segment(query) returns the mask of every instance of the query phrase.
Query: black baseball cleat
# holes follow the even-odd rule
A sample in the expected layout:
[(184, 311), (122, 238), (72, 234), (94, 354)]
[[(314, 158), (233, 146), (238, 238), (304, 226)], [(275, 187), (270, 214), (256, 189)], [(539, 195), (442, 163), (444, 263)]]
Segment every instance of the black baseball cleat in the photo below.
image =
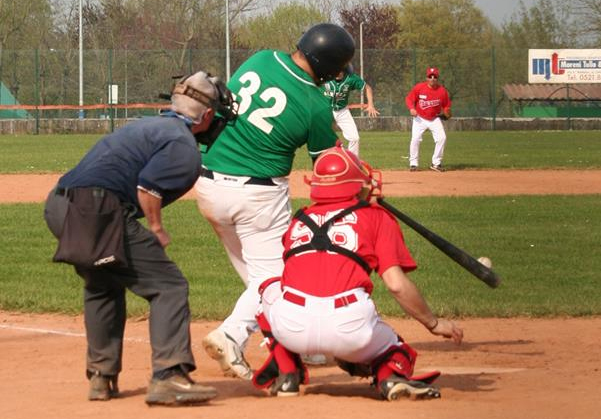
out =
[(297, 396), (299, 395), (300, 379), (300, 375), (298, 371), (293, 373), (280, 374), (273, 383), (270, 388), (270, 395), (276, 395), (279, 397), (286, 397)]
[(430, 168), (432, 170), (438, 172), (444, 172), (442, 165), (431, 165)]
[(418, 170), (418, 167), (413, 165), (411, 166), (410, 167), (409, 171), (413, 172)]
[(378, 383), (378, 388), (383, 398), (390, 401), (394, 401), (403, 398), (408, 398), (412, 400), (440, 398), (441, 396), (440, 391), (436, 387), (421, 381), (411, 380), (393, 373), (392, 375)]

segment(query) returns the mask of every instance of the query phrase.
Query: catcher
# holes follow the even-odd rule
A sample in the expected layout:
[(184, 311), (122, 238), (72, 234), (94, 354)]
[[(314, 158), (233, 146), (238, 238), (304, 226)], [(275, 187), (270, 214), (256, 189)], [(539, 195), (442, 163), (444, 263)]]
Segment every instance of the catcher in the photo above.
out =
[(374, 269), (380, 275), (389, 291), (403, 309), (432, 333), (462, 343), (463, 331), (454, 322), (434, 316), (420, 292), (406, 274), (417, 267), (405, 245), (400, 227), (392, 215), (376, 204), (369, 203), (370, 198), (380, 192), (382, 176), (339, 145), (324, 152), (316, 161), (310, 183), (310, 196), (314, 204), (298, 211), (283, 238), (285, 267), (282, 276), (265, 281), (260, 287), (262, 312), (256, 318), (267, 340), (270, 353), (266, 363), (253, 374), (253, 383), (260, 388), (269, 388), (271, 394), (281, 396), (298, 395), (300, 384), (308, 384), (308, 374), (298, 354), (321, 353), (335, 357), (340, 367), (352, 375), (373, 376), (374, 384), (384, 399), (394, 400), (404, 397), (417, 398), (440, 398), (440, 391), (431, 384), (441, 374), (436, 371), (418, 376), (413, 373), (417, 352), (380, 318), (370, 296), (373, 286), (369, 275)]

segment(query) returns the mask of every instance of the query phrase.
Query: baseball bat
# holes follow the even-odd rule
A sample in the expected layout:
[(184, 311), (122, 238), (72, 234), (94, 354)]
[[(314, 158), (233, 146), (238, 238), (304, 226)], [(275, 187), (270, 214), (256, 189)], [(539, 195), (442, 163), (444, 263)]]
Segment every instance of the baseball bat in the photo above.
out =
[(496, 288), (500, 283), (501, 279), (494, 271), (482, 264), (469, 254), (417, 222), (388, 203), (381, 197), (376, 199), (380, 205), (389, 211), (401, 221), (410, 227), (440, 250), (445, 254), (472, 274), (492, 288)]

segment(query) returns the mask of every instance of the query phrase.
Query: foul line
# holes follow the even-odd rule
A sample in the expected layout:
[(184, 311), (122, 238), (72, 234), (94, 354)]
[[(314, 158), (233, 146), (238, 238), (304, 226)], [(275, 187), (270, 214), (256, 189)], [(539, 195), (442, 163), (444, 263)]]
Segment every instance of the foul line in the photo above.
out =
[[(73, 337), (86, 337), (85, 333), (71, 332), (58, 330), (26, 327), (13, 325), (0, 325), (0, 329), (6, 329), (22, 331), (34, 333), (55, 335)], [(139, 338), (129, 338), (125, 337), (123, 341), (145, 343), (149, 343), (149, 339)]]
[(497, 367), (485, 366), (456, 366), (442, 367), (444, 366), (437, 367), (433, 366), (431, 369), (443, 371), (443, 374), (454, 375), (468, 375), (489, 374), (514, 373), (526, 370), (526, 368)]

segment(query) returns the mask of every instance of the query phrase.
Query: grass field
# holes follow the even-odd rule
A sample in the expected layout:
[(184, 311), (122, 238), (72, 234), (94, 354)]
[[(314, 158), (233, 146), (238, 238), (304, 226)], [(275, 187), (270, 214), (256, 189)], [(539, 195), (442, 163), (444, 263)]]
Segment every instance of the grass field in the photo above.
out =
[[(492, 258), (495, 270), (503, 277), (503, 285), (493, 290), (477, 280), (408, 228), (404, 229), (408, 245), (420, 268), (411, 275), (438, 314), (448, 316), (537, 316), (601, 314), (601, 258), (593, 256), (601, 240), (601, 195), (584, 196), (539, 196), (387, 199), (392, 203), (474, 256), (486, 255)], [(0, 234), (3, 238), (0, 250), (0, 308), (7, 310), (77, 313), (82, 312), (81, 282), (70, 266), (52, 263), (50, 259), (57, 244), (46, 228), (42, 215), (43, 204), (0, 205)], [(191, 201), (180, 201), (165, 209), (165, 224), (174, 241), (167, 251), (190, 280), (192, 314), (197, 318), (220, 319), (227, 315), (242, 290), (242, 286), (213, 232)], [(377, 285), (374, 297), (381, 312), (387, 315), (402, 315), (401, 311), (382, 287), (380, 280), (374, 280)], [(130, 295), (130, 314), (139, 315), (147, 311), (146, 302)], [(296, 207), (307, 202), (295, 199)]]
[[(601, 167), (600, 139), (598, 131), (486, 131), (460, 132), (449, 132), (445, 154), (444, 165), (450, 169), (525, 169), (558, 168), (587, 169)], [(99, 139), (100, 135), (19, 135), (17, 136), (0, 136), (0, 173), (32, 173), (63, 172), (74, 166), (88, 149)], [(409, 132), (363, 132), (361, 142), (361, 156), (375, 168), (384, 169), (405, 169), (408, 165)], [(422, 166), (428, 164), (433, 150), (433, 143), (431, 136), (427, 133), (422, 144), (420, 153)], [(301, 149), (297, 153), (294, 169), (310, 169), (310, 161), (305, 150)]]
[[(601, 195), (580, 196), (528, 196), (449, 198), (408, 198), (388, 200), (436, 232), (475, 256), (488, 255), (504, 281), (498, 289), (492, 290), (477, 280), (408, 228), (404, 229), (408, 245), (420, 267), (412, 276), (437, 314), (449, 316), (575, 316), (601, 314), (601, 258), (596, 256), (601, 238)], [(70, 267), (49, 262), (57, 244), (46, 228), (42, 215), (43, 204), (0, 204), (0, 309), (21, 311), (78, 313), (82, 311), (81, 282)], [(465, 169), (601, 168), (598, 132), (450, 132), (445, 165), (456, 170)], [(164, 222), (174, 241), (167, 251), (190, 280), (191, 306), (195, 318), (220, 319), (227, 315), (243, 289), (213, 232), (190, 200), (176, 203), (165, 209)], [(74, 165), (99, 136), (72, 136), (0, 136), (0, 171), (4, 173), (28, 173), (63, 172)], [(409, 133), (364, 133), (361, 156), (379, 169), (406, 168)], [(401, 311), (384, 290), (379, 280), (375, 280), (377, 286), (374, 295), (382, 314), (401, 315)], [(140, 315), (147, 311), (146, 302), (129, 295), (130, 315)], [(294, 167), (309, 169), (309, 161), (301, 151)], [(432, 139), (427, 136), (422, 147), (422, 156), (429, 156), (432, 151)], [(296, 208), (307, 202), (295, 199)]]

